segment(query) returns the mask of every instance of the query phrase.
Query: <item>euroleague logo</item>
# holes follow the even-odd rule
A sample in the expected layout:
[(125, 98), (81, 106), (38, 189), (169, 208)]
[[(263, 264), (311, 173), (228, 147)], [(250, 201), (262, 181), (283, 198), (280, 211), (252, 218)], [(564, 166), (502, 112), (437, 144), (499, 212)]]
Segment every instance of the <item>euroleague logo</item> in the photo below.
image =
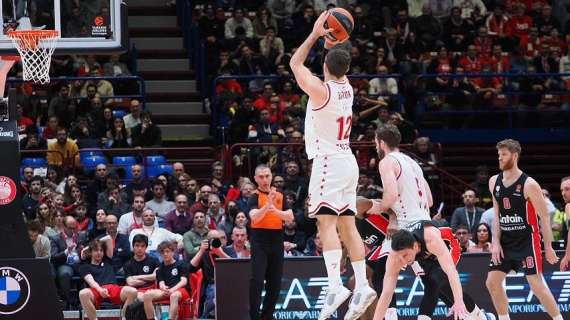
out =
[(95, 16), (94, 22), (96, 26), (102, 26), (104, 23), (104, 18), (101, 16), (97, 16), (96, 18)]
[(30, 285), (28, 280), (24, 273), (17, 269), (10, 267), (0, 267), (0, 315), (7, 315), (14, 314), (23, 309), (28, 302), (30, 297)]
[(10, 203), (15, 199), (17, 192), (17, 188), (15, 183), (11, 178), (4, 176), (0, 176), (0, 205), (6, 205)]

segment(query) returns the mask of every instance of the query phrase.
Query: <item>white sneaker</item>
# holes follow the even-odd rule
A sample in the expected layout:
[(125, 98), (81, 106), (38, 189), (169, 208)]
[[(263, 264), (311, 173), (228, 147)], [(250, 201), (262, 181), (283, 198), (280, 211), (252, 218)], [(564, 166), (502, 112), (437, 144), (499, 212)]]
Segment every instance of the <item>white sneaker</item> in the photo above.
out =
[(386, 312), (385, 319), (386, 320), (398, 320), (398, 316), (397, 309), (395, 308), (388, 308)]
[(340, 287), (332, 289), (333, 290), (329, 289), (325, 298), (324, 304), (320, 314), (319, 315), (318, 320), (325, 320), (329, 318), (346, 299), (351, 295), (351, 291), (344, 286), (340, 286)]
[(355, 320), (359, 318), (362, 314), (366, 312), (367, 308), (372, 304), (377, 295), (375, 291), (367, 285), (362, 287), (355, 290), (351, 299), (348, 310), (345, 316), (344, 320)]

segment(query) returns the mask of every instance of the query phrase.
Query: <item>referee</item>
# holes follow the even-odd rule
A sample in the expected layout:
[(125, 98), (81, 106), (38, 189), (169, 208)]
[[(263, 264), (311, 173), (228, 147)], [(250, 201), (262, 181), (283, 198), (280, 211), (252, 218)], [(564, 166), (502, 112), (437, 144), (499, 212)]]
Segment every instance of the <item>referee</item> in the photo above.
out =
[[(255, 180), (258, 186), (256, 191), (249, 200), (251, 228), (251, 265), (252, 269), (250, 283), (250, 320), (267, 319), (273, 319), (273, 314), (280, 291), (284, 257), (283, 236), (283, 222), (294, 220), (292, 210), (287, 209), (283, 194), (271, 188), (272, 176), (270, 168), (265, 165), (258, 165), (255, 170)], [(266, 281), (266, 293), (260, 318), (259, 310), (264, 281)]]

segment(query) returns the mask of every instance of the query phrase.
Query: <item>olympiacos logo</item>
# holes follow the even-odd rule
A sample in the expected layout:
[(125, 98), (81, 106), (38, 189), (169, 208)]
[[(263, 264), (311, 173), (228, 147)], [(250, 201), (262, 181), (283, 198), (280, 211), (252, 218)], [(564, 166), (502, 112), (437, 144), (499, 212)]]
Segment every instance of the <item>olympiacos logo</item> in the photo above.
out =
[(0, 205), (6, 205), (10, 203), (15, 199), (17, 192), (17, 188), (15, 183), (11, 178), (4, 176), (0, 176)]

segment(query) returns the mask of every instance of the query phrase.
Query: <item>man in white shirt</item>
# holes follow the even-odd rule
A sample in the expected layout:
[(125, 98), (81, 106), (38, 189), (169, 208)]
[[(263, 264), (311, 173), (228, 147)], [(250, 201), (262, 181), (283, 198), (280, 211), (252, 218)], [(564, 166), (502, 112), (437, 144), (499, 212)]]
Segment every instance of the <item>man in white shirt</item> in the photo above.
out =
[(168, 213), (176, 208), (174, 202), (167, 200), (165, 194), (165, 187), (163, 183), (159, 180), (155, 180), (152, 185), (153, 199), (146, 203), (146, 208), (152, 209), (157, 215), (160, 226), (162, 224), (164, 219)]
[(169, 231), (166, 229), (155, 226), (156, 220), (155, 213), (151, 208), (146, 208), (143, 212), (143, 225), (141, 228), (135, 229), (130, 232), (129, 238), (129, 242), (132, 246), (132, 241), (135, 235), (140, 234), (145, 234), (148, 238), (148, 242), (147, 253), (153, 256), (158, 258), (159, 254), (156, 252), (158, 245), (164, 241), (176, 242), (179, 249), (183, 247), (183, 236)]
[[(143, 196), (138, 195), (133, 198), (132, 211), (121, 216), (119, 221), (118, 228), (118, 233), (129, 235), (133, 229), (142, 228), (143, 224), (143, 219), (142, 217), (145, 206), (145, 200)], [(158, 227), (158, 221), (155, 220), (155, 226)]]
[(130, 131), (133, 128), (142, 123), (141, 116), (141, 108), (139, 100), (133, 99), (130, 104), (130, 113), (124, 116), (123, 119), (125, 126), (126, 129)]

